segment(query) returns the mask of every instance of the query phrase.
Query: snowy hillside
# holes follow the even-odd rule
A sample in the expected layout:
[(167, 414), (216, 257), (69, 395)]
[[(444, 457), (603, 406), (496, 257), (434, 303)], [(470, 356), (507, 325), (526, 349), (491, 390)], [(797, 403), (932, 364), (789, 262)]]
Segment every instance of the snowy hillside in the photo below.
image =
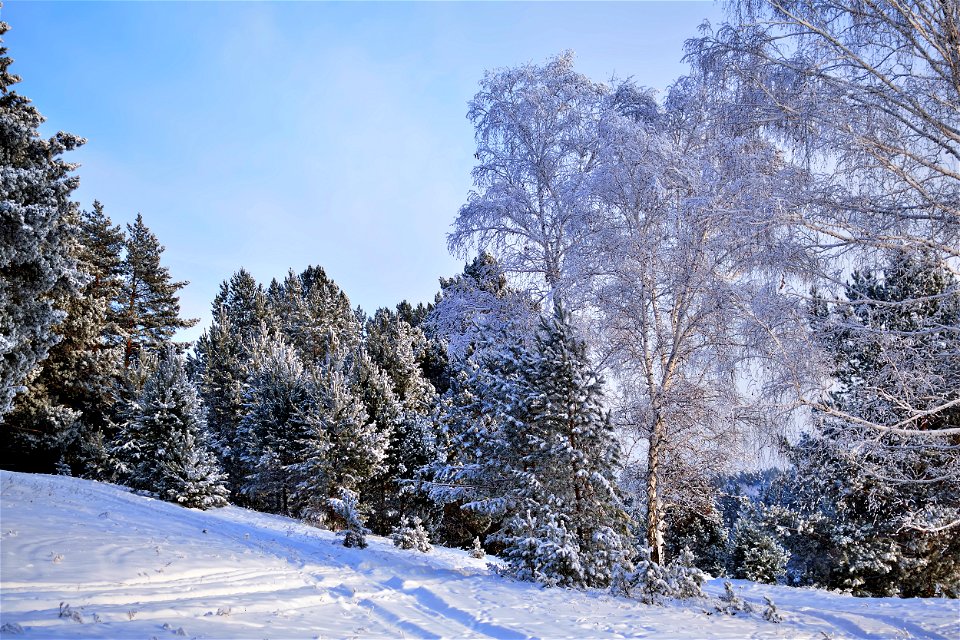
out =
[[(130, 494), (123, 488), (71, 478), (19, 474), (0, 471), (2, 486), (2, 591), (0, 603), (4, 638), (158, 638), (182, 636), (204, 638), (436, 638), (443, 637), (550, 638), (652, 637), (657, 638), (913, 638), (952, 639), (960, 637), (960, 602), (944, 600), (858, 599), (837, 594), (735, 582), (747, 600), (761, 605), (764, 594), (773, 598), (784, 616), (784, 623), (772, 624), (755, 615), (705, 615), (710, 603), (650, 607), (603, 593), (548, 589), (499, 577), (463, 551), (436, 548), (428, 554), (396, 550), (388, 539), (371, 537), (368, 550), (344, 549), (333, 534), (283, 518), (230, 507), (204, 513)], [(720, 581), (708, 585), (713, 595), (723, 590)]]

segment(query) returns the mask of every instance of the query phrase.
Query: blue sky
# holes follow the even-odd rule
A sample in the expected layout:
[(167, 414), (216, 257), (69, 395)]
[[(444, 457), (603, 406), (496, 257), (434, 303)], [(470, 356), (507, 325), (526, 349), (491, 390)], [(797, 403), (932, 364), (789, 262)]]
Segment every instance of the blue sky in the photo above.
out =
[(88, 144), (68, 158), (81, 163), (78, 199), (85, 208), (98, 198), (116, 223), (130, 222), (139, 211), (167, 249), (164, 258), (174, 277), (192, 282), (180, 295), (185, 315), (202, 318), (201, 325), (181, 337), (195, 339), (209, 319), (209, 305), (221, 282), (243, 265), (264, 283), (313, 263), (323, 266), (353, 300), (369, 312), (402, 300), (429, 301), (438, 288), (437, 278), (460, 272), (463, 262), (447, 254), (445, 237), (470, 188), (475, 147), (466, 105), (486, 69), (543, 61), (567, 48), (576, 51), (578, 70), (598, 80), (624, 76), (661, 90), (683, 71), (682, 46), (705, 18), (719, 23), (722, 10), (712, 2), (554, 3), (273, 3), (29, 2), (7, 0), (1, 17), (12, 26), (5, 39), (21, 82), (18, 91), (31, 98), (48, 120), (43, 133), (66, 130), (88, 138)]

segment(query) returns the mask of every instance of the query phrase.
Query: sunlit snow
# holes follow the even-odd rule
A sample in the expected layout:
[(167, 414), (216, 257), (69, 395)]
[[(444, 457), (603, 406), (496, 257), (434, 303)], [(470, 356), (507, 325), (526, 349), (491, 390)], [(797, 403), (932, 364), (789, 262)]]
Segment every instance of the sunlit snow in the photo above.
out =
[[(960, 637), (960, 602), (945, 600), (862, 599), (828, 592), (756, 585), (735, 580), (744, 597), (762, 610), (764, 594), (775, 601), (785, 620), (779, 624), (768, 623), (758, 615), (721, 616), (708, 601), (651, 606), (599, 592), (549, 589), (496, 576), (484, 560), (472, 559), (467, 552), (436, 547), (428, 554), (396, 549), (389, 539), (370, 536), (367, 550), (344, 549), (335, 534), (288, 519), (232, 507), (202, 512), (142, 497), (116, 486), (63, 477), (20, 474), (2, 471), (0, 475), (0, 621), (3, 637), (46, 638), (441, 638), (491, 637), (498, 638), (824, 638), (903, 638), (954, 639)], [(722, 581), (710, 581), (708, 591), (717, 596), (722, 590)]]

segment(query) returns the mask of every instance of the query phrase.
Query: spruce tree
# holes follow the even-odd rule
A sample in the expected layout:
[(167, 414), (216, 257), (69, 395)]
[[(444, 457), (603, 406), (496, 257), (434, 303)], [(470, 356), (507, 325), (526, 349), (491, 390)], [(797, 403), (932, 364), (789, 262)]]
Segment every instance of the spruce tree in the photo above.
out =
[(123, 368), (128, 368), (134, 358), (142, 351), (160, 353), (178, 330), (191, 327), (196, 324), (197, 319), (181, 319), (178, 291), (189, 283), (185, 281), (172, 281), (168, 268), (161, 265), (161, 256), (164, 248), (143, 221), (142, 215), (138, 214), (134, 224), (128, 224), (125, 242), (125, 256), (121, 265), (122, 283), (116, 303), (119, 310), (120, 325), (125, 337)]
[(201, 405), (196, 389), (188, 377), (184, 360), (172, 346), (167, 346), (161, 354), (157, 368), (147, 380), (136, 402), (136, 411), (119, 435), (115, 450), (122, 465), (122, 479), (131, 487), (152, 493), (163, 499), (192, 507), (206, 508), (225, 505), (227, 492), (223, 482), (223, 475), (206, 444), (205, 424)]
[(1, 41), (9, 27), (0, 21), (0, 169), (0, 328), (0, 419), (12, 409), (14, 396), (23, 389), (28, 377), (59, 339), (53, 328), (63, 319), (64, 312), (55, 308), (55, 290), (73, 288), (76, 277), (74, 264), (69, 254), (70, 218), (76, 215), (76, 205), (69, 200), (78, 183), (78, 178), (72, 173), (76, 165), (62, 160), (63, 154), (80, 146), (85, 141), (74, 135), (62, 132), (47, 140), (40, 138), (38, 129), (44, 119), (28, 99), (16, 93), (12, 88), (21, 79), (8, 71), (12, 61)]

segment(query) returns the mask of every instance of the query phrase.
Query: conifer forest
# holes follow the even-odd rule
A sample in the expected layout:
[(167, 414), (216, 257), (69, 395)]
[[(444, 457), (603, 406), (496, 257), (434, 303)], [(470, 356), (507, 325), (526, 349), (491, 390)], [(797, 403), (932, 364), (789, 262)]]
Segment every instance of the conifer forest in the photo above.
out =
[[(584, 76), (572, 52), (486, 71), (466, 109), (475, 134), (473, 187), (447, 221), (448, 249), (465, 267), (440, 279), (434, 299), (362, 310), (317, 262), (259, 282), (242, 263), (222, 282), (199, 340), (184, 342), (180, 332), (199, 323), (181, 312), (182, 282), (172, 276), (148, 216), (115, 225), (108, 206), (74, 201), (83, 170), (70, 159), (84, 132), (40, 135), (43, 106), (18, 93), (17, 51), (0, 48), (0, 431), (3, 470), (67, 476), (120, 485), (139, 495), (211, 513), (228, 505), (288, 518), (336, 534), (338, 543), (362, 555), (378, 535), (407, 550), (456, 549), (495, 561), (497, 575), (554, 592), (596, 590), (648, 606), (705, 597), (704, 582), (713, 578), (837, 591), (861, 598), (960, 598), (960, 4), (949, 0), (732, 0), (723, 22), (690, 34), (683, 53), (690, 72), (657, 93), (634, 79), (610, 80)], [(729, 581), (714, 615), (740, 611)], [(778, 622), (772, 602), (763, 617)]]

